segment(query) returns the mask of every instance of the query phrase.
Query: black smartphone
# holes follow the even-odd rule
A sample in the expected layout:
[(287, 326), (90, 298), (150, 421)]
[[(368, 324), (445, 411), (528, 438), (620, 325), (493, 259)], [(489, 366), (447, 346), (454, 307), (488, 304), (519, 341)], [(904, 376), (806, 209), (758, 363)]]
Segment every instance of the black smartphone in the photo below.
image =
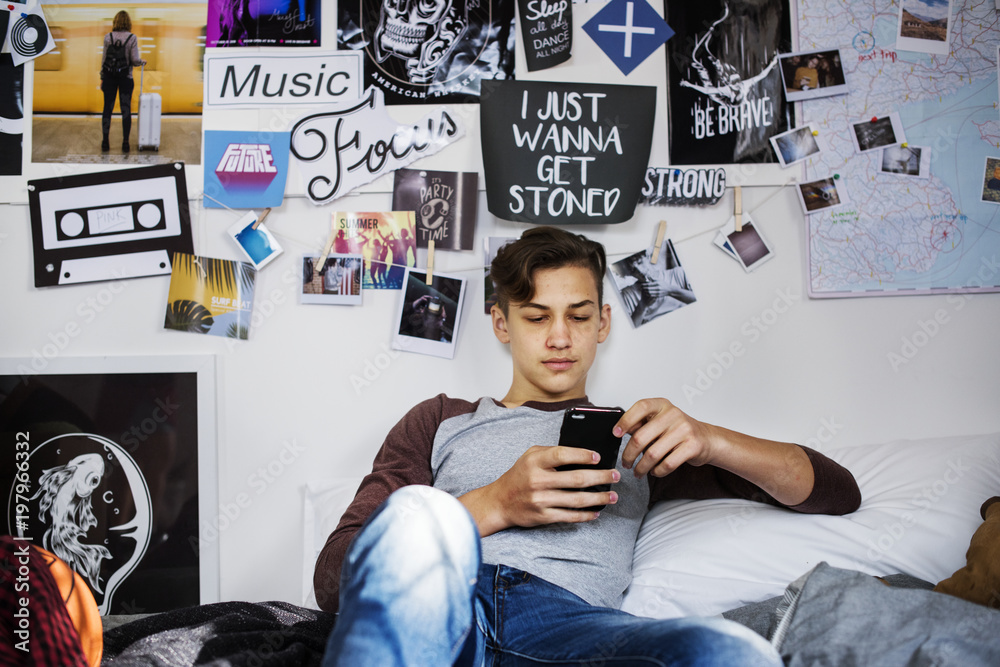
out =
[[(575, 407), (566, 410), (560, 432), (559, 445), (588, 449), (599, 453), (600, 461), (596, 464), (572, 464), (556, 467), (557, 471), (589, 468), (610, 469), (616, 468), (622, 437), (615, 437), (612, 430), (625, 411), (620, 408), (595, 407)], [(610, 483), (577, 490), (597, 492), (610, 491)], [(589, 511), (600, 511), (605, 505), (583, 508)]]

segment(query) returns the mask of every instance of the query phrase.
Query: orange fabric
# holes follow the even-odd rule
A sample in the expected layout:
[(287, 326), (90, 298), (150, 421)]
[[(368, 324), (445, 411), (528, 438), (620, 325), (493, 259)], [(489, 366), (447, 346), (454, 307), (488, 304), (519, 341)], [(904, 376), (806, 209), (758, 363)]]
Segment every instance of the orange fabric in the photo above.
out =
[(103, 630), (101, 617), (94, 598), (89, 588), (80, 576), (55, 555), (39, 547), (33, 547), (44, 555), (64, 601), (72, 622), (78, 633), (83, 651), (90, 667), (100, 667), (103, 650)]

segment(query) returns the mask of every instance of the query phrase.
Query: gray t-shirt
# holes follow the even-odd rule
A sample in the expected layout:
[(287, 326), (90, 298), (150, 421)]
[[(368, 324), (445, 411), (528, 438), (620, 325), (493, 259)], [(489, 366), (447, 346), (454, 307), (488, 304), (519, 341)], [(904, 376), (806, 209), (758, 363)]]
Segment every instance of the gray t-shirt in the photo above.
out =
[[(509, 565), (531, 573), (568, 590), (594, 605), (618, 607), (631, 578), (631, 567), (635, 540), (649, 501), (649, 485), (620, 466), (621, 481), (612, 486), (619, 496), (617, 503), (606, 506), (597, 520), (581, 523), (563, 523), (527, 528), (510, 528), (482, 538), (482, 558), (484, 563)], [(554, 411), (522, 406), (514, 408), (499, 406), (490, 399), (481, 399), (475, 412), (451, 418), (441, 423), (434, 440), (431, 463), (435, 487), (457, 496), (492, 483), (513, 466), (525, 451), (535, 445), (555, 446), (558, 442), (564, 410)]]

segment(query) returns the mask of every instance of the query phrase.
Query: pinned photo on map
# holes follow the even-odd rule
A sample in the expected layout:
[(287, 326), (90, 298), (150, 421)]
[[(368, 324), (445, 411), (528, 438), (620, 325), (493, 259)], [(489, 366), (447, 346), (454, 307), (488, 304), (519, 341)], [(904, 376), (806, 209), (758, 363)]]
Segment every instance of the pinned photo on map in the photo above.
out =
[(987, 157), (984, 171), (982, 195), (982, 201), (996, 204), (1000, 204), (1000, 157)]
[(931, 54), (948, 55), (951, 38), (951, 0), (901, 0), (897, 32), (896, 50), (913, 51)]
[(879, 149), (888, 146), (906, 142), (904, 130), (898, 113), (893, 112), (881, 117), (877, 117), (852, 123), (851, 137), (856, 151), (860, 153)]
[(792, 102), (849, 93), (848, 92), (840, 51), (835, 49), (831, 50), (792, 53), (779, 55), (786, 100)]
[(787, 167), (818, 153), (822, 150), (817, 140), (818, 132), (809, 124), (771, 137), (770, 140), (776, 154), (782, 166)]
[(931, 148), (922, 146), (897, 145), (899, 146), (890, 146), (883, 149), (881, 165), (880, 173), (918, 178), (928, 178), (930, 170)]
[(846, 190), (836, 177), (830, 177), (810, 182), (798, 184), (797, 192), (804, 213), (808, 215), (815, 212), (838, 207), (849, 203)]

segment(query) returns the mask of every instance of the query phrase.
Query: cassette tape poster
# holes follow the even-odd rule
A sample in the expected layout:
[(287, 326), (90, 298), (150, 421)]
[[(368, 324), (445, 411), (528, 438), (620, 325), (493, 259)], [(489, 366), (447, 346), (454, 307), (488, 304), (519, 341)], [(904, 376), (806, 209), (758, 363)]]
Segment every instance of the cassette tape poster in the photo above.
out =
[(670, 165), (754, 163), (776, 162), (768, 138), (794, 127), (793, 107), (785, 102), (778, 54), (792, 51), (790, 13), (787, 0), (711, 0), (695, 3), (678, 0), (666, 0), (664, 18), (677, 34), (666, 43)]
[(11, 449), (0, 463), (0, 489), (6, 502), (4, 514), (10, 532), (54, 553), (76, 571), (92, 593), (101, 614), (152, 613), (196, 605), (200, 603), (198, 386), (195, 372), (156, 372), (45, 374), (0, 374), (0, 433)]
[(183, 162), (138, 168), (34, 180), (28, 183), (36, 287), (71, 284), (169, 274), (171, 255), (176, 252), (193, 252), (190, 217)]
[(515, 37), (514, 2), (507, 0), (428, 0), (408, 3), (391, 0), (346, 0), (339, 4), (338, 29), (338, 49), (365, 50), (365, 86), (374, 85), (384, 91), (386, 104), (451, 103), (475, 102), (479, 97), (481, 80), (514, 79)]

